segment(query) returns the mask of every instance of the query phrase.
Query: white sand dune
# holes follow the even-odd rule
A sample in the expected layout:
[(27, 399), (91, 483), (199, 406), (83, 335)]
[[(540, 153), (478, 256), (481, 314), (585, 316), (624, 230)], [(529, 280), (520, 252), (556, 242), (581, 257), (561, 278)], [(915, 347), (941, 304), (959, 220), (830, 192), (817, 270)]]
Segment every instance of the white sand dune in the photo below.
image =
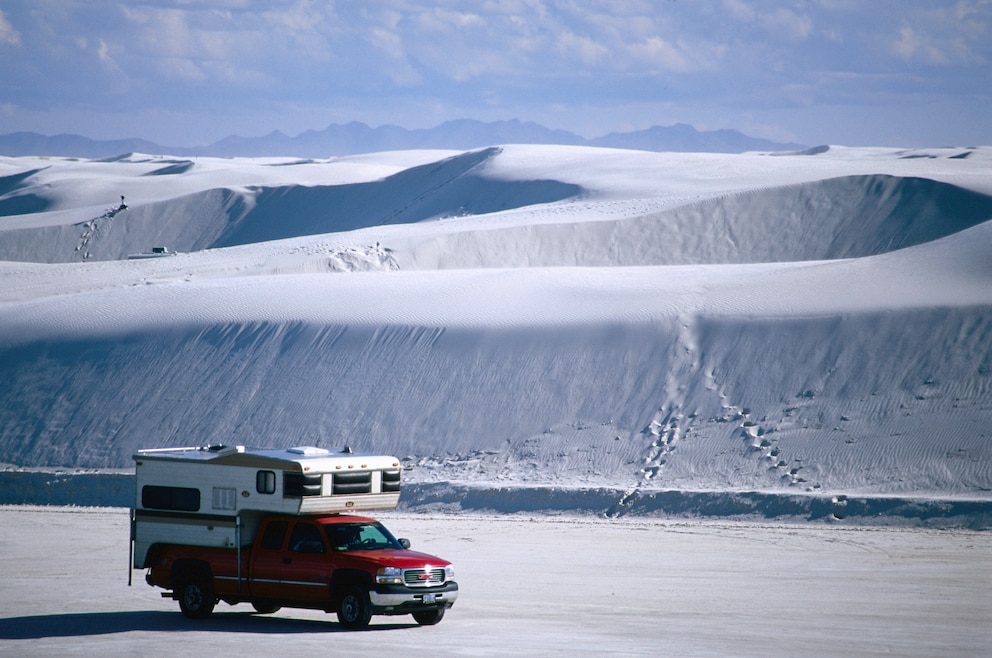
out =
[[(409, 482), (449, 481), (490, 486), (605, 487), (628, 491), (770, 491), (992, 499), (992, 149), (818, 149), (806, 154), (668, 154), (572, 147), (507, 146), (468, 152), (400, 152), (315, 161), (163, 158), (135, 154), (102, 162), (51, 158), (0, 158), (0, 461), (21, 466), (126, 468), (135, 448), (209, 443), (350, 445), (403, 457)], [(161, 259), (125, 260), (158, 244), (183, 253)]]

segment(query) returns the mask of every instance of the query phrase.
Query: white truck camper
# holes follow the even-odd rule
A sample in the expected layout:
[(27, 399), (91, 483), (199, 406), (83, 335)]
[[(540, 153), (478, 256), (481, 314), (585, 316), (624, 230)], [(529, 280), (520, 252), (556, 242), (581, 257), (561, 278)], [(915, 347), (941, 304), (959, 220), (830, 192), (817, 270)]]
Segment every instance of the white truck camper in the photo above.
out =
[(158, 543), (237, 548), (251, 545), (262, 516), (273, 513), (305, 515), (395, 509), (400, 493), (400, 463), (392, 456), (355, 453), (346, 447), (337, 451), (313, 447), (264, 450), (250, 450), (242, 446), (215, 446), (140, 450), (133, 456), (136, 465), (135, 498), (131, 522), (131, 563), (135, 569), (145, 568), (149, 548)]

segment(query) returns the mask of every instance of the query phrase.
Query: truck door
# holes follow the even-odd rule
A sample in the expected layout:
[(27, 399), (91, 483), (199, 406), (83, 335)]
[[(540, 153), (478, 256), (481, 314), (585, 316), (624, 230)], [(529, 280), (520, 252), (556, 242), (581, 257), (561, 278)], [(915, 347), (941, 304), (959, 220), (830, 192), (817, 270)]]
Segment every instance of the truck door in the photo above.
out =
[(281, 597), (281, 568), (289, 526), (289, 522), (284, 520), (269, 521), (264, 527), (262, 536), (256, 547), (252, 551), (252, 562), (250, 568), (250, 588), (253, 597), (277, 599)]
[[(286, 542), (280, 541), (280, 549), (270, 550), (265, 548), (270, 533), (267, 527), (256, 557), (253, 571), (252, 592), (254, 597), (283, 601), (326, 601), (329, 597), (329, 570), (326, 545), (317, 525), (307, 521), (295, 521)], [(278, 541), (273, 537), (270, 545), (274, 546)], [(281, 521), (270, 524), (281, 523), (288, 525), (289, 521)]]

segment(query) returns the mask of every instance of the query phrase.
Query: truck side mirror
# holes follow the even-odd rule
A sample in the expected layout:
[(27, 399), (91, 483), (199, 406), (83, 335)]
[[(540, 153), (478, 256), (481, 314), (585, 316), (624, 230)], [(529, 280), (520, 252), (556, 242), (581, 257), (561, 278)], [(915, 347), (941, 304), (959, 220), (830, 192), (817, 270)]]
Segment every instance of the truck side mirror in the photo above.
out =
[(403, 538), (401, 538), (398, 540), (401, 546), (405, 549), (409, 549), (411, 545), (411, 543), (409, 539)]

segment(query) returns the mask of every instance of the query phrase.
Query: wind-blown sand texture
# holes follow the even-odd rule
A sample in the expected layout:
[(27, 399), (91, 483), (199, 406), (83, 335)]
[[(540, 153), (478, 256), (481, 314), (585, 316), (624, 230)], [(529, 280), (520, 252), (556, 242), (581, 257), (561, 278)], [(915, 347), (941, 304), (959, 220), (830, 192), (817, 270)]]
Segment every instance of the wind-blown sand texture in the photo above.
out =
[[(0, 461), (22, 467), (127, 468), (137, 448), (222, 443), (266, 447), (316, 444), (395, 454), (404, 460), (406, 483), (446, 482), (487, 487), (603, 487), (639, 496), (654, 491), (739, 491), (992, 499), (992, 149), (913, 150), (829, 147), (798, 154), (671, 154), (577, 147), (510, 145), (466, 152), (416, 151), (322, 159), (182, 159), (136, 154), (100, 161), (34, 157), (0, 158)], [(127, 261), (156, 245), (180, 254)]]

